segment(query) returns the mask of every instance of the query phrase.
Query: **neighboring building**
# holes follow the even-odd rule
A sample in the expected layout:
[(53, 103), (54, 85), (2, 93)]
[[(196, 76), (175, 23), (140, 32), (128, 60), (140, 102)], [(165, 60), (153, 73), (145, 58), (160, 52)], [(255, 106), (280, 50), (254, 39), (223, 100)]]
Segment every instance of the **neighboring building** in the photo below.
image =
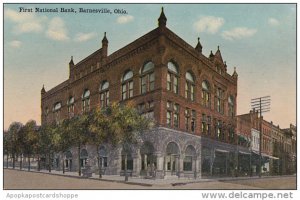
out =
[(259, 121), (258, 112), (254, 110), (252, 112), (252, 109), (249, 113), (237, 116), (237, 132), (239, 140), (238, 139), (238, 144), (239, 144), (238, 148), (241, 149), (241, 146), (244, 147), (243, 151), (239, 150), (239, 162), (242, 167), (239, 171), (243, 174), (246, 175), (250, 174), (254, 175), (258, 173), (259, 165), (259, 146), (260, 140)]
[[(222, 57), (220, 49), (206, 57), (202, 53), (202, 46), (199, 39), (195, 49), (166, 27), (167, 19), (162, 9), (161, 15), (158, 20), (158, 27), (112, 54), (108, 56), (108, 40), (105, 33), (102, 43), (102, 47), (75, 65), (72, 57), (69, 66), (69, 78), (62, 83), (46, 92), (43, 86), (41, 93), (41, 111), (42, 124), (58, 121), (89, 111), (98, 107), (104, 107), (113, 102), (125, 103), (130, 101), (143, 113), (155, 119), (158, 126), (146, 134), (142, 135), (142, 144), (130, 147), (127, 165), (133, 176), (143, 175), (148, 165), (154, 164), (157, 169), (157, 177), (172, 176), (184, 176), (229, 175), (234, 167), (233, 159), (236, 149), (237, 137), (235, 133), (236, 125), (237, 74), (235, 69), (233, 75), (227, 74), (227, 66)], [(124, 164), (124, 151), (123, 147), (113, 148), (107, 144), (103, 144), (100, 149), (106, 174), (123, 174)], [(95, 169), (97, 167), (97, 156), (96, 147), (86, 145), (82, 147), (81, 158), (83, 167), (88, 158)], [(77, 170), (77, 152), (75, 148), (67, 152), (63, 158), (69, 170)], [(57, 162), (62, 162), (62, 157), (58, 155)]]
[(285, 129), (282, 129), (283, 135), (283, 139), (281, 145), (281, 155), (283, 159), (281, 160), (283, 160), (281, 164), (282, 165), (281, 172), (283, 174), (294, 174), (296, 171), (296, 163), (297, 159), (296, 152), (297, 152), (296, 145), (296, 138), (297, 130), (295, 125), (290, 124), (290, 127)]

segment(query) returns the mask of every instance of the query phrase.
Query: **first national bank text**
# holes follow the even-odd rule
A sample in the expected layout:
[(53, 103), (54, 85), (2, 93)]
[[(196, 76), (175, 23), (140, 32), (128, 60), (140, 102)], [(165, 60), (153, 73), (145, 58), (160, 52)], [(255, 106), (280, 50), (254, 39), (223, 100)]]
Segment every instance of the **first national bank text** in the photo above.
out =
[(118, 14), (128, 14), (126, 10), (122, 9), (117, 9), (111, 10), (107, 8), (95, 8), (91, 9), (87, 8), (49, 8), (29, 8), (19, 7), (19, 12), (23, 12), (22, 13), (26, 12), (30, 13), (34, 12), (39, 13), (60, 13), (58, 12), (65, 13), (96, 13), (103, 14), (101, 13), (108, 14), (113, 14), (111, 13)]

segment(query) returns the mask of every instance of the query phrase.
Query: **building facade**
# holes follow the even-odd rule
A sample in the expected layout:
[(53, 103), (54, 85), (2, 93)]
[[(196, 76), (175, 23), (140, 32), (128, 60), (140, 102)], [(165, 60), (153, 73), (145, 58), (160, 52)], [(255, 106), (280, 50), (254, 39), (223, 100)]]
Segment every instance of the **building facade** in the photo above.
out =
[[(166, 27), (167, 19), (162, 9), (158, 22), (158, 27), (108, 56), (109, 42), (105, 33), (101, 48), (74, 65), (73, 57), (69, 64), (69, 77), (66, 81), (47, 91), (43, 87), (41, 93), (41, 113), (42, 124), (50, 123), (54, 121), (58, 122), (64, 119), (87, 112), (98, 107), (104, 107), (113, 102), (125, 103), (130, 102), (134, 104), (140, 112), (149, 117), (153, 117), (159, 125), (150, 131), (142, 134), (141, 144), (130, 147), (127, 162), (128, 169), (133, 176), (142, 176), (148, 166), (155, 165), (157, 177), (162, 178), (169, 176), (194, 176), (229, 175), (234, 167), (233, 158), (236, 151), (237, 136), (235, 132), (236, 124), (237, 75), (236, 71), (231, 75), (227, 73), (227, 66), (222, 57), (220, 49), (206, 57), (202, 53), (202, 47), (199, 38), (195, 48), (190, 45)], [(124, 147), (113, 148), (108, 144), (102, 144), (100, 153), (96, 151), (96, 147), (88, 145), (82, 147), (81, 163), (82, 167), (88, 159), (95, 170), (97, 167), (97, 153), (101, 154), (103, 168), (105, 174), (124, 174)], [(77, 170), (77, 149), (71, 149), (66, 153), (57, 155), (56, 161), (58, 169), (62, 159), (66, 160), (66, 167), (70, 170)]]

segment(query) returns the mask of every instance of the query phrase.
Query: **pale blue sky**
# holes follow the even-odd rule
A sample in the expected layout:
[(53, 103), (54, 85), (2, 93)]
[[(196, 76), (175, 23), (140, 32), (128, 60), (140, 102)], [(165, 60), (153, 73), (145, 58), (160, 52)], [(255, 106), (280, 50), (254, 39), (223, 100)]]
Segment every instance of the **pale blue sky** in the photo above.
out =
[[(24, 124), (28, 119), (33, 119), (40, 123), (40, 90), (44, 83), (47, 91), (68, 78), (68, 64), (70, 56), (74, 56), (74, 62), (77, 63), (100, 47), (103, 34), (106, 30), (109, 43), (109, 54), (115, 51), (157, 27), (157, 19), (160, 13), (161, 6), (164, 6), (167, 23), (167, 27), (194, 47), (197, 41), (197, 37), (201, 38), (204, 55), (209, 55), (210, 50), (216, 51), (219, 44), (223, 59), (227, 62), (229, 74), (233, 72), (233, 67), (237, 67), (237, 71), (239, 75), (238, 86), (238, 114), (249, 112), (250, 108), (250, 99), (261, 96), (272, 95), (271, 111), (265, 115), (266, 119), (280, 125), (282, 127), (288, 127), (290, 123), (296, 123), (296, 4), (122, 4), (78, 4), (74, 5), (70, 4), (39, 4), (5, 4), (4, 9), (4, 127), (6, 129), (12, 121), (20, 121)], [(127, 11), (127, 15), (114, 14), (60, 13), (19, 13), (19, 7), (32, 8), (65, 8), (109, 8), (113, 13), (113, 9), (123, 9)]]

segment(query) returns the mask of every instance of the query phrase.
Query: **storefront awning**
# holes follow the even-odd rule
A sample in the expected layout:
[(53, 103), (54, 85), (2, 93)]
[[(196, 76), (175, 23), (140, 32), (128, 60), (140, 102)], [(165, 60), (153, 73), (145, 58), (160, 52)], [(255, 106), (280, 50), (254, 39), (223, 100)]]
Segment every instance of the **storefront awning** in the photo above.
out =
[(228, 153), (230, 151), (220, 149), (216, 149), (214, 150), (220, 152), (224, 153)]
[(278, 159), (280, 158), (276, 157), (273, 157), (273, 156), (262, 153), (261, 155), (264, 157), (266, 157), (277, 160)]
[(247, 152), (241, 151), (239, 149), (239, 153), (247, 155), (250, 155), (250, 152)]

